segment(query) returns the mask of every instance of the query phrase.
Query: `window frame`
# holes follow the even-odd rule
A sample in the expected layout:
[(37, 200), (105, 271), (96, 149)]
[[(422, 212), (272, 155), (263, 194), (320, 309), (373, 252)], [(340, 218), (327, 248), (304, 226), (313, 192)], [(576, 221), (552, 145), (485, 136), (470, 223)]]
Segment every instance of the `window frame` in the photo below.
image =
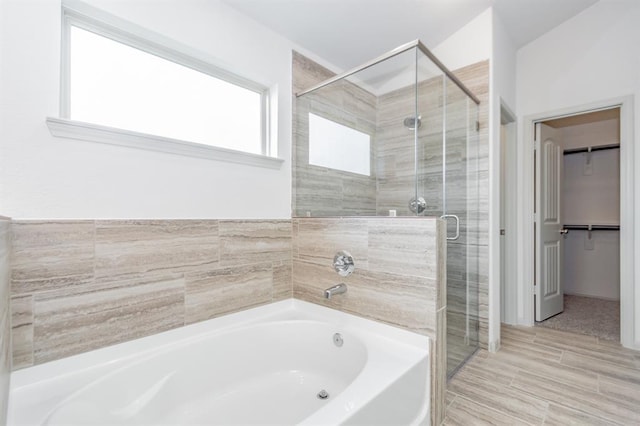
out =
[[(48, 117), (47, 122), (53, 135), (58, 136), (127, 146), (126, 140), (119, 142), (114, 140), (113, 135), (135, 135), (138, 140), (148, 137), (147, 144), (138, 143), (133, 147), (228, 161), (273, 167), (279, 167), (283, 160), (276, 157), (277, 149), (271, 144), (270, 129), (271, 114), (270, 107), (270, 89), (266, 86), (214, 65), (199, 52), (161, 35), (87, 5), (70, 1), (62, 3), (60, 91), (59, 118)], [(70, 99), (71, 93), (70, 70), (70, 35), (72, 26), (82, 29), (172, 62), (257, 93), (260, 95), (261, 119), (261, 154), (201, 143), (168, 138), (162, 135), (153, 135), (90, 123), (85, 123), (72, 120), (70, 116)], [(103, 135), (107, 129), (111, 136), (101, 141), (99, 135), (92, 134), (85, 138), (79, 136), (84, 132), (91, 132), (92, 127)], [(256, 164), (256, 157), (263, 157), (269, 160), (275, 160), (278, 164)], [(74, 128), (63, 131), (59, 130), (66, 124)], [(191, 154), (184, 147), (196, 147)], [(166, 145), (171, 143), (178, 144), (175, 148)], [(239, 154), (236, 159), (231, 159), (235, 153)], [(248, 160), (244, 161), (242, 156), (248, 156)], [(154, 147), (153, 143), (165, 146)], [(222, 155), (217, 157), (216, 151)]]

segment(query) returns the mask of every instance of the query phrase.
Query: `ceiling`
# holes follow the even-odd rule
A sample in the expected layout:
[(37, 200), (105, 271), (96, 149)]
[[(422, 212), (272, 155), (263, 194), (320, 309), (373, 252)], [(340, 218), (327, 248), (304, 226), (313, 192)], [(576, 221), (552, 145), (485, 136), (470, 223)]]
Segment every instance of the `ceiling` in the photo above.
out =
[(521, 47), (593, 4), (599, 0), (222, 0), (227, 4), (342, 69), (352, 68), (400, 45), (418, 38), (429, 48), (435, 47), (492, 5), (503, 22), (516, 47)]

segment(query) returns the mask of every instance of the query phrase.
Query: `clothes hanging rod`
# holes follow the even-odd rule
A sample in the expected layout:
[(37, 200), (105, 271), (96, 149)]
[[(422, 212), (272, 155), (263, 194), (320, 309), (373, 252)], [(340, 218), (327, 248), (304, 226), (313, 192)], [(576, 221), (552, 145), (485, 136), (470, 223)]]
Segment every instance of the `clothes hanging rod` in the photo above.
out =
[(569, 224), (563, 226), (564, 229), (573, 230), (577, 230), (598, 231), (613, 231), (620, 230), (620, 225), (567, 225)]
[(619, 149), (621, 145), (617, 144), (612, 144), (608, 145), (604, 145), (589, 147), (569, 149), (564, 150), (564, 155), (567, 155), (581, 153), (585, 153), (591, 151), (591, 152), (605, 150), (615, 149)]

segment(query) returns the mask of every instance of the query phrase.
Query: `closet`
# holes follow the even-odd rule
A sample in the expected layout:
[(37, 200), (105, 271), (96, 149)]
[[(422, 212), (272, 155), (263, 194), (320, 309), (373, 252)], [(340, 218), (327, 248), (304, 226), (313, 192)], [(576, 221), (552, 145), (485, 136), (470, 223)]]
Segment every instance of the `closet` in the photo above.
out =
[(597, 336), (609, 340), (619, 340), (620, 258), (620, 151), (619, 147), (620, 123), (619, 108), (545, 121), (546, 132), (562, 148), (561, 197), (562, 207), (561, 214), (563, 251), (561, 271), (564, 294), (564, 307), (563, 312), (538, 324), (543, 326)]

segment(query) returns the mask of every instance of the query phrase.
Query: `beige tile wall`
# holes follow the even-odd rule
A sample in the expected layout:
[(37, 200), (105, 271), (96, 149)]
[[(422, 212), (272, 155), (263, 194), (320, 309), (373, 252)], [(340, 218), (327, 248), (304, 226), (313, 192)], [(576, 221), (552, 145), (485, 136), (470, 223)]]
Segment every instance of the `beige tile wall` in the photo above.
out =
[[(432, 412), (434, 423), (438, 424), (444, 410), (446, 338), (446, 296), (443, 284), (446, 266), (445, 227), (441, 220), (430, 218), (373, 218), (267, 220), (151, 220), (17, 221), (12, 224), (13, 266), (11, 277), (11, 302), (14, 368), (18, 369), (167, 330), (255, 306), (293, 297), (327, 306), (417, 332), (431, 337)], [(357, 268), (352, 276), (340, 279), (331, 266), (334, 252), (345, 248), (355, 256)], [(323, 298), (322, 290), (341, 281), (347, 283), (350, 291), (328, 302)]]
[(83, 221), (17, 221), (13, 223), (13, 268), (11, 276), (11, 299), (14, 370), (163, 331), (228, 313), (291, 297), (291, 220), (87, 220)]
[(9, 377), (11, 369), (11, 338), (10, 307), (10, 263), (11, 241), (11, 224), (10, 219), (0, 216), (0, 424), (5, 424), (7, 412), (7, 407), (9, 392)]
[[(446, 370), (446, 293), (444, 277), (446, 266), (445, 225), (441, 220), (433, 218), (307, 218), (293, 219), (293, 297), (407, 329), (431, 337), (431, 382), (432, 396), (431, 409), (433, 424), (440, 424), (444, 410)], [(340, 277), (332, 267), (333, 255), (340, 250), (346, 250), (354, 256), (356, 269), (349, 277)], [(348, 292), (328, 300), (323, 297), (323, 290), (341, 282), (347, 284)]]

